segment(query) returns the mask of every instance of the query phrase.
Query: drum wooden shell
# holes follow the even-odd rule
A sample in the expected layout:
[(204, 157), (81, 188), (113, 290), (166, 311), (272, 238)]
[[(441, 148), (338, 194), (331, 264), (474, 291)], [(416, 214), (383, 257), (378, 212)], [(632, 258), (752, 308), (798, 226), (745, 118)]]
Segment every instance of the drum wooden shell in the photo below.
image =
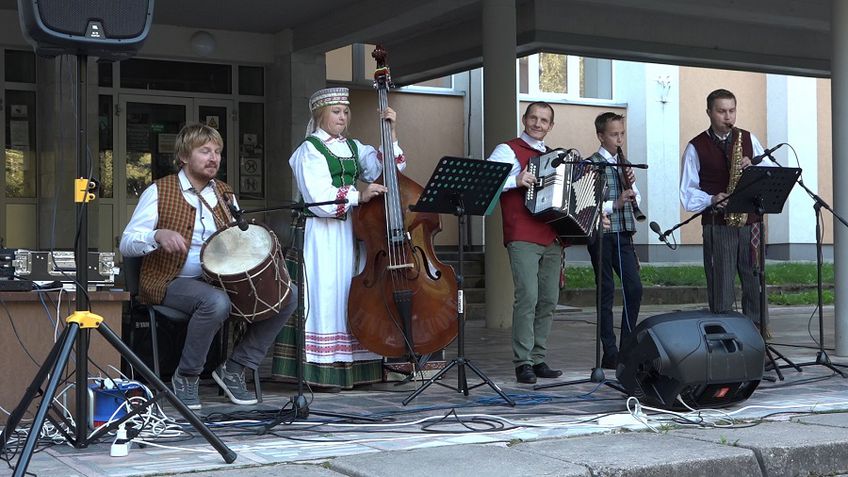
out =
[(218, 230), (208, 239), (201, 249), (200, 257), (204, 280), (226, 291), (232, 303), (231, 316), (243, 319), (249, 322), (264, 320), (277, 314), (291, 298), (291, 282), (279, 242), (275, 234), (262, 224), (251, 224), (245, 232), (234, 226)]

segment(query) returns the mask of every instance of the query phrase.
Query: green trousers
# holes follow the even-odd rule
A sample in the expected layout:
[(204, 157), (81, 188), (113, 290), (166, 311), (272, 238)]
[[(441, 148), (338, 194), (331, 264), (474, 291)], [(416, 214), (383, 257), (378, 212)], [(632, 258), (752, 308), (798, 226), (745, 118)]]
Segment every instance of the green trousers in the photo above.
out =
[(515, 289), (512, 326), (513, 362), (516, 367), (526, 364), (536, 365), (545, 362), (546, 344), (554, 313), (559, 297), (559, 283), (562, 260), (562, 248), (558, 242), (545, 246), (527, 242), (513, 241), (507, 245)]

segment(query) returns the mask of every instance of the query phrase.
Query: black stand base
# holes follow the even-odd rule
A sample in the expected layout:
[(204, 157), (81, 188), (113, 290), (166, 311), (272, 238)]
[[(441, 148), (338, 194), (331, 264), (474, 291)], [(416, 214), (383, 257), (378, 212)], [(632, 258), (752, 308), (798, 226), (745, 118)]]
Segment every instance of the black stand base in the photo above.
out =
[[(405, 406), (425, 390), (432, 384), (437, 384), (452, 390), (463, 393), (465, 396), (469, 396), (469, 390), (479, 387), (483, 385), (487, 385), (492, 389), (511, 406), (515, 407), (515, 402), (500, 389), (501, 388), (489, 378), (475, 365), (471, 361), (464, 357), (460, 356), (453, 359), (442, 369), (409, 396), (401, 402)], [(456, 387), (440, 382), (439, 379), (454, 366), (458, 366), (458, 384)], [(467, 366), (483, 381), (479, 383), (469, 387), (467, 381), (465, 367)]]
[(624, 394), (628, 394), (625, 389), (614, 382), (606, 380), (604, 370), (600, 366), (592, 369), (591, 373), (589, 378), (571, 381), (561, 382), (556, 382), (536, 385), (532, 388), (535, 390), (546, 389), (556, 387), (573, 385), (591, 383), (602, 384), (618, 391)]
[[(798, 372), (803, 372), (802, 368), (777, 350), (770, 344), (766, 342), (765, 352), (769, 363), (771, 365), (771, 369), (766, 369), (766, 371), (770, 370), (774, 370), (779, 380), (783, 381), (784, 377), (780, 369), (786, 369), (793, 368)], [(777, 365), (777, 360), (782, 360), (788, 364), (785, 365)], [(764, 377), (763, 379), (770, 381), (774, 381), (774, 378)]]
[(840, 375), (843, 378), (848, 377), (848, 376), (839, 369), (838, 370), (839, 366), (844, 368), (848, 366), (836, 364), (832, 362), (827, 354), (823, 349), (817, 352), (815, 361), (802, 363), (800, 363), (795, 367), (818, 366), (823, 366), (831, 370), (835, 373)]
[[(71, 352), (81, 333), (87, 335), (89, 329), (82, 329), (78, 323), (73, 321), (68, 323), (60, 339), (54, 346), (25, 393), (22, 399), (10, 416), (0, 438), (0, 452), (4, 449), (10, 436), (16, 429), (25, 413), (39, 393), (49, 372), (50, 377), (13, 474), (16, 477), (25, 475), (43, 425), (53, 401), (58, 385), (67, 365)], [(148, 383), (167, 399), (180, 415), (192, 425), (222, 457), (226, 463), (233, 463), (238, 455), (224, 444), (132, 351), (106, 324), (101, 322), (96, 329), (134, 368)], [(133, 414), (128, 415), (84, 439), (71, 442), (76, 448), (85, 448), (94, 440), (116, 428)], [(77, 422), (76, 426), (87, 426), (87, 422)], [(83, 336), (79, 341), (86, 341), (88, 336)]]

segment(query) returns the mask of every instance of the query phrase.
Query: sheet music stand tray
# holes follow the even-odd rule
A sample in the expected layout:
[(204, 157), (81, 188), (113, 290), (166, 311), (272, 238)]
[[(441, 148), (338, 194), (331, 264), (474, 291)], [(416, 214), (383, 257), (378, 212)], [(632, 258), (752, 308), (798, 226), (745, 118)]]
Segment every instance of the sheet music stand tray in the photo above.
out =
[(747, 167), (743, 172), (734, 191), (727, 200), (725, 211), (733, 213), (755, 213), (759, 215), (775, 213), (781, 213), (790, 192), (801, 173), (801, 169), (784, 167)]
[[(776, 213), (781, 213), (790, 192), (801, 173), (801, 168), (767, 167), (748, 167), (744, 169), (734, 192), (727, 200), (725, 211), (735, 213), (755, 213), (761, 216), (765, 214)], [(791, 367), (800, 372), (801, 368), (773, 347), (767, 340), (768, 331), (766, 318), (767, 302), (767, 291), (765, 279), (764, 253), (765, 237), (761, 237), (759, 247), (763, 265), (760, 275), (760, 331), (764, 341), (766, 356), (781, 381), (784, 379), (779, 366), (775, 363), (776, 358), (781, 359), (787, 363), (787, 368)]]
[[(406, 405), (432, 384), (437, 384), (468, 396), (469, 390), (487, 384), (511, 406), (515, 406), (515, 402), (508, 396), (472, 362), (465, 357), (463, 269), (463, 251), (465, 239), (465, 216), (470, 215), (489, 215), (493, 210), (511, 168), (511, 164), (467, 158), (445, 156), (440, 160), (419, 199), (417, 203), (410, 207), (412, 211), (451, 214), (457, 216), (459, 236), (457, 276), (458, 295), (457, 300), (458, 339), (457, 356), (404, 400), (402, 405)], [(445, 384), (438, 380), (456, 365), (458, 374), (458, 383), (456, 387)], [(469, 388), (465, 370), (466, 366), (483, 381)]]

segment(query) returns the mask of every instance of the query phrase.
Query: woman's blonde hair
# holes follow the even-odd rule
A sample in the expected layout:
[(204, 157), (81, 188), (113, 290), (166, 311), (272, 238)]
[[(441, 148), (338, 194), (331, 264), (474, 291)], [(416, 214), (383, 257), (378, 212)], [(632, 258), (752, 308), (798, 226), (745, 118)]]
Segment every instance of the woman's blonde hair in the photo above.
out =
[(189, 123), (184, 126), (177, 135), (175, 142), (175, 154), (178, 167), (183, 167), (183, 159), (188, 159), (195, 148), (202, 146), (208, 142), (213, 142), (223, 148), (223, 139), (218, 131), (210, 126), (200, 123)]
[[(307, 132), (307, 136), (313, 133), (320, 127), (322, 127), (324, 117), (328, 112), (330, 107), (335, 105), (327, 105), (317, 109), (312, 112), (312, 119), (309, 124), (310, 124), (311, 130)], [(342, 131), (342, 135), (346, 137), (350, 126), (352, 114), (349, 105), (343, 105), (347, 110), (347, 123), (344, 131)]]

